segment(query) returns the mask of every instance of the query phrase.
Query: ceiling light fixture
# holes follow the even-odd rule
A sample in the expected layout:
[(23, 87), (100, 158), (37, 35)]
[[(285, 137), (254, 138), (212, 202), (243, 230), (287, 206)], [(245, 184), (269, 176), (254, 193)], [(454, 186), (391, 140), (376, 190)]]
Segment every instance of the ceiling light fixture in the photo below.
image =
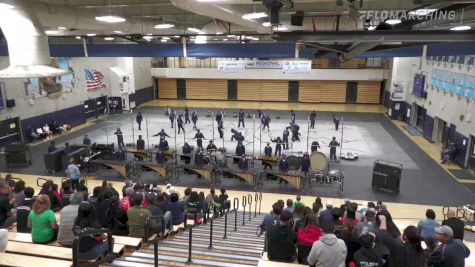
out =
[(111, 5), (110, 0), (108, 1), (109, 13), (110, 14), (103, 16), (97, 16), (94, 18), (98, 21), (109, 23), (117, 23), (124, 22), (127, 20), (124, 18), (119, 16), (113, 15), (112, 14), (111, 9)]
[(86, 35), (90, 37), (96, 36), (98, 34), (94, 33), (87, 33)]
[(234, 35), (227, 35), (228, 38), (234, 38), (236, 36)]
[(283, 26), (278, 26), (276, 29), (276, 31), (288, 31), (289, 29), (287, 27)]
[(162, 37), (162, 40), (170, 40), (170, 38), (165, 36), (166, 37)]
[(216, 35), (222, 35), (224, 33), (222, 32), (216, 32)]
[(143, 36), (142, 38), (145, 40), (150, 41), (155, 37), (151, 36)]
[(265, 22), (261, 24), (263, 25), (261, 26), (268, 27), (272, 26), (270, 22)]
[(14, 7), (13, 5), (5, 3), (0, 3), (0, 10), (3, 9), (13, 9)]
[(174, 38), (180, 38), (180, 36), (176, 35), (175, 34)]
[(80, 36), (74, 36), (76, 37), (74, 38), (79, 40), (83, 38)]
[(162, 44), (163, 43), (167, 42), (167, 39), (161, 39)]
[(158, 24), (153, 27), (156, 29), (169, 29), (175, 27), (175, 25), (170, 23), (160, 23), (162, 24)]
[(65, 30), (68, 28), (61, 26), (57, 27), (58, 30)]
[(206, 36), (198, 35), (195, 40), (195, 44), (203, 44), (207, 43), (207, 40)]
[(55, 35), (59, 33), (57, 30), (46, 30), (44, 31), (46, 35)]
[(368, 29), (370, 31), (375, 30), (377, 26), (371, 25), (373, 26), (369, 26)]
[(114, 33), (119, 34), (123, 34), (123, 32), (121, 31), (113, 31)]
[(204, 32), (196, 28), (189, 27), (188, 29), (187, 27), (187, 30), (193, 32), (201, 34), (204, 34)]
[(451, 28), (450, 29), (450, 30), (455, 31), (461, 31), (470, 30), (471, 28), (471, 26), (467, 25), (458, 25), (460, 26), (455, 26)]
[(385, 21), (387, 24), (394, 25), (398, 24), (402, 22), (400, 19), (389, 19)]
[(109, 41), (111, 41), (115, 39), (114, 37), (105, 37), (104, 40)]
[(242, 15), (242, 18), (245, 19), (249, 20), (263, 18), (269, 16), (264, 12), (252, 12), (254, 13), (250, 13)]
[(230, 39), (224, 38), (223, 41), (228, 41)]

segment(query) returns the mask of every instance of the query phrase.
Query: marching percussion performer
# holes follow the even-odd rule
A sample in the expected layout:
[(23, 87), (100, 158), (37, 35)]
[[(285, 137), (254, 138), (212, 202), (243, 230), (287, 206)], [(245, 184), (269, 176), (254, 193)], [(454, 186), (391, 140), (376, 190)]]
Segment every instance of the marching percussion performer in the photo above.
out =
[(140, 135), (139, 134), (138, 139), (136, 143), (136, 149), (139, 150), (144, 150), (145, 148), (145, 142), (142, 138), (142, 135)]
[(185, 164), (190, 164), (191, 160), (190, 161), (193, 150), (193, 146), (192, 148), (187, 142), (185, 142), (183, 148), (182, 146), (182, 151), (184, 155), (188, 156), (186, 157), (185, 158)]
[(218, 130), (220, 138), (223, 139), (224, 137), (224, 133), (223, 128), (224, 130), (223, 122), (222, 118), (218, 123)]
[(185, 124), (187, 124), (191, 122), (189, 118), (189, 111), (187, 107), (185, 107), (184, 112), (185, 120)]
[(264, 112), (261, 116), (261, 122), (263, 126), (262, 129), (263, 132), (267, 126), (268, 133), (270, 131), (269, 127), (270, 121), (271, 120), (269, 116), (265, 113)]
[(200, 166), (205, 164), (205, 160), (204, 155), (202, 149), (197, 149), (196, 153), (195, 154), (194, 160), (194, 164)]
[(310, 129), (315, 129), (315, 124), (316, 118), (317, 116), (316, 111), (314, 111), (310, 114), (309, 118), (310, 122)]
[(275, 139), (271, 139), (272, 142), (276, 143), (274, 156), (277, 156), (277, 153), (280, 158), (281, 155), (282, 145), (283, 141), (282, 140), (279, 136)]
[(143, 120), (143, 116), (142, 116), (141, 112), (137, 112), (139, 113), (136, 115), (136, 121), (138, 125), (138, 129), (141, 130), (141, 124)]
[(222, 111), (221, 111), (217, 112), (217, 113), (215, 117), (216, 122), (219, 124), (220, 121), (222, 121), (223, 117)]
[(301, 170), (304, 174), (304, 184), (305, 186), (305, 181), (308, 180), (309, 171), (311, 164), (310, 158), (308, 153), (306, 151), (303, 156), (300, 160)]
[(117, 128), (116, 132), (114, 133), (117, 137), (117, 141), (118, 143), (119, 149), (123, 147), (125, 147), (125, 145), (123, 139), (123, 134), (120, 128)]
[(196, 128), (196, 124), (198, 120), (198, 115), (196, 110), (195, 108), (192, 112), (191, 117), (194, 127)]
[(152, 136), (154, 137), (158, 136), (163, 137), (167, 137), (171, 138), (170, 137), (167, 133), (165, 133), (164, 129), (160, 129), (162, 130), (158, 133)]
[(317, 152), (318, 150), (319, 148), (320, 150), (320, 146), (318, 142), (319, 141), (313, 141), (311, 145), (311, 152), (314, 153), (312, 152)]
[(336, 148), (340, 146), (340, 144), (336, 141), (336, 137), (333, 137), (332, 140), (329, 145), (330, 149), (330, 160), (335, 160), (335, 161), (337, 160), (336, 153)]
[(335, 131), (338, 131), (339, 127), (340, 120), (338, 120), (340, 119), (335, 116), (337, 115), (332, 115), (332, 119), (335, 126)]
[[(284, 154), (282, 154), (282, 156), (280, 160), (279, 159), (278, 168), (279, 172), (283, 173), (287, 173), (289, 169), (288, 161), (286, 155)], [(289, 183), (281, 178), (279, 180), (279, 184), (283, 183), (281, 182), (283, 181), (287, 184)]]
[(292, 140), (293, 141), (300, 141), (299, 135), (300, 136), (299, 130), (300, 128), (298, 124), (294, 123), (292, 124), (291, 124)]
[(248, 161), (245, 156), (246, 155), (242, 155), (239, 160), (238, 164), (238, 168), (241, 170), (246, 171), (248, 170)]
[(202, 144), (202, 140), (205, 139), (203, 134), (201, 133), (199, 129), (197, 129), (197, 133), (195, 135), (194, 139), (198, 140), (197, 141), (197, 147), (202, 149), (203, 148)]
[(291, 119), (290, 124), (295, 124), (296, 116), (293, 110), (291, 110)]
[(242, 122), (242, 127), (245, 128), (244, 121), (245, 113), (241, 110), (243, 109), (240, 109), (239, 113), (238, 117), (239, 115), (238, 122), (238, 128), (240, 128)]
[(239, 141), (237, 147), (236, 145), (236, 150), (235, 152), (237, 153), (234, 153), (238, 156), (246, 155), (245, 154), (245, 146), (241, 143), (243, 142)]
[(169, 146), (167, 140), (166, 141), (165, 137), (160, 137), (160, 142), (158, 146), (159, 150), (163, 151), (167, 151), (169, 148)]
[(207, 152), (215, 152), (217, 149), (216, 144), (215, 146), (212, 140), (210, 140), (208, 146), (206, 148)]
[[(272, 157), (272, 147), (271, 147), (269, 142), (267, 142), (267, 144), (264, 150), (264, 155), (267, 157)], [(265, 170), (266, 170), (269, 166), (271, 170), (272, 169), (272, 165), (269, 164), (263, 161), (262, 164), (263, 165)]]
[(169, 119), (171, 124), (171, 128), (173, 128), (174, 123), (176, 116), (176, 114), (174, 110), (172, 110), (169, 116)]
[(181, 113), (180, 113), (177, 119), (177, 122), (178, 134), (180, 134), (180, 128), (183, 132), (183, 134), (185, 134), (185, 130), (183, 126), (184, 123), (182, 118), (183, 114)]
[(156, 160), (158, 164), (165, 164), (166, 162), (166, 156), (164, 150), (160, 150), (160, 148), (156, 153)]
[(283, 139), (282, 137), (283, 142), (283, 146), (284, 150), (288, 150), (289, 148), (289, 133), (290, 135), (289, 131), (290, 127), (286, 127), (284, 131), (283, 132)]

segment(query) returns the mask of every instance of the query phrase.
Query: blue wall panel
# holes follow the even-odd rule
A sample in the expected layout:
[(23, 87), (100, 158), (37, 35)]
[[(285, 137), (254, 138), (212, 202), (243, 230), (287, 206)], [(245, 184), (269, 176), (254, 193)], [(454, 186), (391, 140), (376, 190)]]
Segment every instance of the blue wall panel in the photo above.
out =
[(444, 43), (428, 45), (427, 50), (427, 56), (439, 56), (462, 55), (475, 55), (475, 42), (458, 42), (456, 43)]
[(8, 56), (8, 47), (6, 43), (1, 43), (0, 46), (0, 56)]
[(181, 44), (105, 44), (107, 45), (102, 44), (98, 45), (88, 45), (88, 53), (90, 57), (183, 57), (183, 50)]
[(145, 88), (138, 90), (136, 90), (134, 94), (129, 95), (129, 101), (134, 101), (136, 102), (136, 106), (140, 105), (146, 102), (154, 99), (154, 87), (152, 86), (150, 87)]
[(53, 44), (55, 45), (50, 45), (50, 55), (53, 57), (85, 57), (84, 52), (83, 45), (79, 44)]
[(295, 55), (295, 43), (261, 43), (239, 44), (191, 44), (187, 46), (188, 57), (223, 57), (246, 58), (293, 58)]

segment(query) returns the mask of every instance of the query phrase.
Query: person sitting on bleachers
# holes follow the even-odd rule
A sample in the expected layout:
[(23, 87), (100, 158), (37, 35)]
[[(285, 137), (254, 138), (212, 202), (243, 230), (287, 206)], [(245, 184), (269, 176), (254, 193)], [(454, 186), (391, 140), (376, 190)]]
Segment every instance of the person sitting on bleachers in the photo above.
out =
[(49, 145), (48, 146), (48, 150), (47, 148), (48, 153), (51, 153), (56, 151), (57, 149), (55, 145), (55, 141), (51, 141)]
[(17, 232), (22, 233), (30, 233), (32, 229), (29, 229), (27, 224), (28, 218), (28, 216), (34, 203), (34, 194), (35, 192), (33, 188), (29, 187), (28, 187), (24, 189), (25, 197), (22, 203), (18, 206), (17, 211), (17, 222), (16, 226), (17, 228)]
[(71, 148), (69, 143), (67, 142), (66, 142), (63, 149), (65, 155), (69, 154), (69, 153), (73, 152), (72, 148)]
[(318, 220), (316, 214), (310, 211), (304, 215), (304, 216), (300, 221), (300, 227), (297, 228), (297, 238), (298, 260), (299, 264), (307, 264), (307, 257), (309, 253), (314, 242), (318, 241), (322, 235), (322, 231), (318, 226)]
[[(360, 244), (363, 246), (359, 250), (354, 253), (354, 261), (357, 266), (370, 266), (379, 267), (383, 266), (384, 261), (380, 252), (375, 246), (376, 235), (372, 232), (367, 232), (359, 237)], [(418, 266), (423, 266), (422, 264)]]
[(30, 128), (28, 131), (28, 136), (30, 140), (31, 141), (35, 141), (39, 139), (40, 137), (35, 131), (33, 128)]
[(454, 158), (456, 154), (456, 147), (454, 143), (450, 143), (441, 153), (441, 164), (445, 164), (446, 163), (450, 160)]
[(219, 200), (222, 206), (222, 210), (229, 210), (231, 206), (231, 202), (227, 199), (229, 198), (226, 192), (226, 190), (225, 188), (221, 188), (220, 190), (221, 194), (219, 196)]
[(61, 135), (62, 134), (69, 132), (72, 128), (70, 124), (64, 124), (59, 127), (61, 131)]
[[(166, 211), (166, 209), (162, 209), (162, 208), (159, 204), (157, 195), (154, 193), (146, 193), (146, 199), (148, 203), (147, 208), (150, 212), (151, 212), (152, 216), (157, 216), (162, 217), (164, 218), (164, 222), (167, 229), (171, 230), (173, 229), (172, 220), (172, 216), (170, 211)], [(163, 198), (160, 199), (163, 200)]]
[(15, 208), (16, 208), (24, 201), (25, 197), (24, 188), (25, 190), (25, 182), (21, 180), (14, 184), (13, 190), (13, 194), (12, 196), (15, 200)]
[(43, 194), (48, 196), (50, 199), (50, 208), (54, 211), (56, 211), (60, 209), (61, 205), (61, 203), (57, 196), (54, 194), (53, 190), (53, 186), (54, 184), (52, 180), (48, 180), (42, 185), (42, 189), (40, 190), (39, 194)]
[(282, 211), (279, 217), (279, 223), (271, 227), (267, 232), (266, 237), (268, 255), (268, 259), (276, 261), (293, 262), (295, 258), (296, 253), (295, 244), (297, 237), (296, 233), (292, 227), (292, 214), (287, 211)]
[[(132, 198), (133, 206), (128, 209), (127, 212), (129, 231), (129, 236), (131, 237), (144, 238), (144, 225), (147, 217), (151, 217), (152, 213), (149, 210), (142, 207), (143, 199), (143, 194), (139, 193), (135, 193)], [(156, 230), (152, 232), (155, 232), (159, 228), (153, 219), (149, 221), (151, 230)]]
[(56, 121), (55, 121), (49, 125), (50, 130), (55, 134), (60, 134), (61, 132), (60, 126), (58, 122)]
[(39, 126), (36, 130), (36, 132), (40, 139), (44, 139), (42, 140), (46, 141), (48, 137), (49, 136), (45, 133), (44, 133), (43, 129), (40, 127)]
[(68, 205), (70, 205), (70, 196), (75, 192), (71, 189), (71, 185), (70, 181), (64, 181), (62, 185), (62, 187), (60, 191), (61, 201), (62, 199), (61, 206), (62, 208)]
[(56, 238), (58, 226), (55, 215), (51, 208), (50, 198), (47, 195), (41, 194), (36, 197), (35, 203), (33, 205), (32, 210), (29, 214), (28, 219), (28, 226), (31, 230), (31, 234), (33, 243), (44, 244), (50, 243), (50, 242), (55, 240)]
[[(199, 200), (199, 197), (198, 192), (194, 191), (193, 190), (190, 194), (190, 195), (187, 202), (186, 201), (186, 206), (187, 210), (190, 209), (192, 209), (196, 211), (196, 222), (201, 222), (201, 221), (203, 217), (203, 208), (202, 204)], [(188, 219), (193, 219), (193, 216), (195, 215), (189, 214), (188, 217)]]
[(125, 189), (125, 196), (119, 201), (119, 205), (126, 213), (128, 210), (131, 206), (131, 198), (134, 194), (134, 189), (131, 187), (129, 187)]
[(177, 193), (171, 193), (170, 198), (170, 200), (167, 206), (167, 211), (170, 211), (172, 215), (172, 224), (175, 225), (179, 225), (183, 223), (184, 215), (184, 208), (185, 206), (183, 201), (179, 201), (179, 197)]
[(272, 211), (264, 217), (264, 218), (261, 224), (260, 223), (261, 233), (266, 231), (270, 229), (270, 228), (278, 223), (279, 217), (282, 211), (282, 207), (277, 203), (274, 203), (272, 206)]
[(83, 194), (79, 193), (73, 193), (68, 197), (69, 199), (68, 201), (70, 204), (62, 208), (60, 215), (60, 221), (58, 235), (58, 242), (61, 246), (68, 247), (72, 247), (73, 243), (74, 235), (73, 229), (75, 220), (78, 214), (79, 205), (83, 200)]
[(346, 260), (347, 249), (344, 241), (336, 237), (334, 233), (335, 228), (333, 222), (325, 219), (321, 225), (324, 235), (317, 241), (313, 245), (308, 257), (308, 265), (322, 266), (341, 267), (345, 267), (345, 258)]
[(11, 196), (11, 189), (9, 185), (5, 180), (1, 179), (0, 180), (0, 228), (7, 228), (17, 221), (16, 220), (16, 215), (12, 213), (12, 209), (14, 208), (15, 200)]
[[(79, 260), (92, 260), (96, 259), (102, 255), (108, 250), (107, 236), (104, 234), (92, 236), (90, 235), (83, 236), (79, 241)], [(94, 208), (90, 203), (84, 202), (79, 205), (76, 220), (75, 218), (73, 231), (76, 236), (83, 231), (87, 230), (100, 229), (101, 227), (95, 219), (96, 217)]]
[(45, 124), (42, 128), (43, 132), (46, 134), (47, 138), (47, 139), (51, 139), (52, 138), (53, 132), (51, 131), (49, 126), (47, 125), (49, 124)]

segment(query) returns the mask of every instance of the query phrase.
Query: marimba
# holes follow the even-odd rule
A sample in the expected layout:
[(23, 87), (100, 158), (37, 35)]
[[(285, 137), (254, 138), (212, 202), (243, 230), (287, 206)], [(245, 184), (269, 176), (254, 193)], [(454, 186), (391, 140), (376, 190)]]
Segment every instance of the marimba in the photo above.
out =
[(144, 161), (145, 160), (147, 159), (152, 151), (151, 150), (141, 149), (128, 149), (127, 152), (130, 153), (131, 153), (140, 160)]
[(254, 186), (256, 185), (256, 174), (254, 170), (242, 170), (238, 168), (223, 168), (222, 171), (223, 172), (229, 173), (233, 175), (237, 176), (243, 179), (248, 183)]
[(297, 171), (289, 171), (285, 173), (284, 173), (276, 171), (270, 173), (275, 176), (283, 179), (289, 183), (293, 186), (300, 191), (301, 190), (302, 178), (301, 172)]
[(106, 160), (99, 159), (91, 161), (91, 163), (98, 164), (111, 168), (115, 170), (120, 173), (123, 177), (127, 178), (132, 174), (133, 170), (133, 161), (129, 161), (125, 160), (126, 161)]
[(261, 156), (257, 159), (262, 161), (262, 163), (266, 164), (272, 167), (276, 167), (277, 165), (278, 157), (274, 156), (269, 157), (267, 156)]
[(189, 170), (203, 177), (208, 180), (212, 185), (213, 183), (212, 175), (214, 170), (213, 166), (207, 164), (205, 165), (185, 165), (184, 168), (185, 169)]
[(147, 168), (157, 173), (166, 179), (170, 179), (169, 178), (171, 167), (171, 165), (169, 164), (160, 164), (152, 162), (145, 162), (137, 161), (136, 164), (143, 167)]

